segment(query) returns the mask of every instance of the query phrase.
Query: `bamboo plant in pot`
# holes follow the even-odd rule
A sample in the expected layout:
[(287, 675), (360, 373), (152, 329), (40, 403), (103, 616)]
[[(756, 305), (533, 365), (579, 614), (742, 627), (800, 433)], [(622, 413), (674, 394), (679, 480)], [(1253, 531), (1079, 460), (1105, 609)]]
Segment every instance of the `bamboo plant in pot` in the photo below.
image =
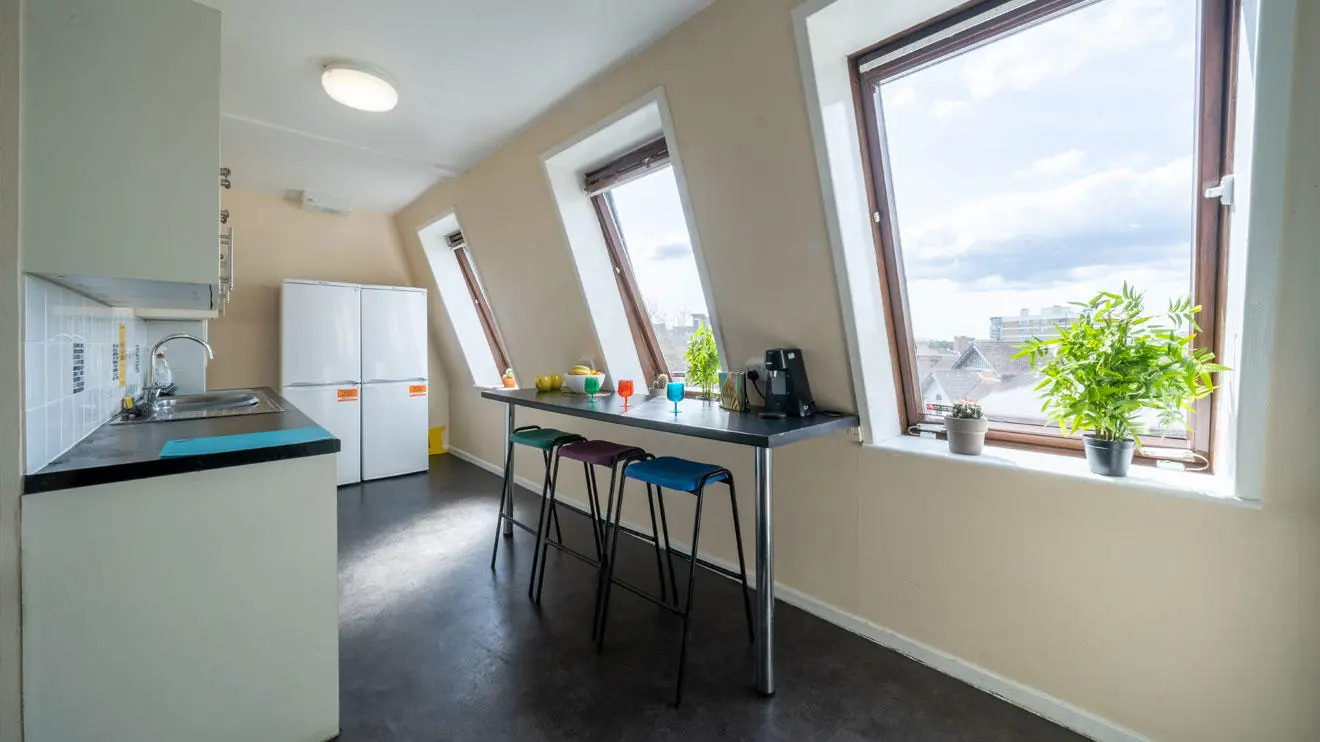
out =
[(1083, 429), (1084, 451), (1092, 473), (1121, 478), (1126, 475), (1145, 427), (1143, 417), (1157, 416), (1162, 429), (1186, 420), (1185, 414), (1193, 410), (1192, 402), (1209, 396), (1215, 388), (1211, 375), (1229, 369), (1214, 362), (1211, 350), (1193, 347), (1198, 329), (1193, 317), (1201, 310), (1188, 297), (1171, 303), (1163, 314), (1146, 314), (1143, 304), (1144, 295), (1125, 283), (1121, 293), (1100, 292), (1087, 303), (1073, 302), (1081, 308), (1080, 317), (1069, 326), (1059, 326), (1060, 337), (1047, 339), (1031, 338), (1014, 357), (1027, 357), (1044, 378), (1036, 388), (1046, 400), (1043, 409), (1051, 422), (1056, 422), (1069, 436)]
[(981, 455), (986, 434), (988, 428), (988, 422), (979, 403), (971, 399), (955, 402), (944, 418), (947, 442), (951, 453), (966, 455)]

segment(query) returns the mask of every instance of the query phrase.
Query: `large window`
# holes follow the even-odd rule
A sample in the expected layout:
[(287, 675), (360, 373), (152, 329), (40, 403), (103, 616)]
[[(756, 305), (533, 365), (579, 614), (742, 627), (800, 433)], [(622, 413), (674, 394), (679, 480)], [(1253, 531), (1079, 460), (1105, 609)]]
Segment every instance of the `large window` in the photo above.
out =
[[(855, 56), (875, 224), (906, 426), (939, 420), (941, 405), (969, 397), (980, 401), (991, 419), (991, 438), (1069, 448), (1080, 444), (1045, 426), (1034, 375), (1025, 360), (1011, 357), (1026, 338), (1053, 336), (1076, 317), (1072, 304), (1128, 282), (1146, 293), (1147, 307), (1157, 310), (1188, 293), (1202, 306), (1200, 343), (1218, 352), (1228, 212), (1219, 197), (1205, 194), (1230, 172), (1236, 5), (1232, 0), (990, 0), (960, 9)], [(1159, 445), (1188, 447), (1209, 455), (1213, 405), (1206, 399), (1189, 418), (1189, 425), (1160, 430)]]
[(454, 232), (446, 237), (447, 246), (451, 249), (460, 271), (497, 369), (501, 374), (511, 368), (511, 363), (498, 334), (492, 312), (484, 290), (472, 261), (466, 242), (461, 232)]
[(626, 154), (602, 168), (586, 174), (585, 183), (605, 235), (608, 253), (643, 369), (649, 380), (662, 373), (682, 379), (688, 370), (683, 354), (693, 333), (711, 321), (676, 181), (663, 138)]

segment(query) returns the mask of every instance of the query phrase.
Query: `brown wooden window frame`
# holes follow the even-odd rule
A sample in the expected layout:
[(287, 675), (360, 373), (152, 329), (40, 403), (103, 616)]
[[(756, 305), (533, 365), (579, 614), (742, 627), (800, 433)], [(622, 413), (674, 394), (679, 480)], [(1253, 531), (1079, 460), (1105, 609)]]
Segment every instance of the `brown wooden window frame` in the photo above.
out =
[[(1104, 0), (1037, 0), (978, 23), (974, 20), (1012, 0), (975, 0), (851, 55), (850, 62), (867, 189), (884, 300), (895, 382), (902, 398), (899, 407), (903, 431), (911, 431), (915, 425), (938, 422), (926, 414), (922, 398), (910, 317), (879, 92), (880, 85), (1058, 16)], [(1222, 356), (1225, 293), (1230, 210), (1217, 199), (1203, 196), (1205, 189), (1216, 185), (1232, 170), (1240, 0), (1199, 0), (1198, 75), (1196, 97), (1195, 179), (1187, 185), (1195, 189), (1196, 202), (1192, 246), (1192, 298), (1203, 309), (1197, 320), (1202, 329), (1196, 344)], [(1081, 455), (1082, 443), (1056, 427), (993, 421), (986, 438), (1003, 444)], [(1158, 446), (1188, 448), (1214, 464), (1212, 445), (1216, 420), (1216, 394), (1196, 403), (1187, 439), (1159, 439)], [(933, 36), (937, 39), (923, 46), (911, 46)]]
[(484, 289), (478, 277), (465, 240), (461, 232), (456, 232), (446, 237), (447, 243), (453, 253), (467, 288), (499, 372), (501, 374), (512, 367), (497, 330), (491, 308), (485, 294)]
[(645, 144), (584, 175), (584, 189), (590, 198), (601, 227), (608, 255), (624, 307), (636, 350), (648, 383), (662, 374), (670, 375), (657, 337), (646, 312), (645, 303), (635, 277), (614, 208), (610, 189), (650, 174), (670, 164), (669, 153), (665, 140), (661, 138)]

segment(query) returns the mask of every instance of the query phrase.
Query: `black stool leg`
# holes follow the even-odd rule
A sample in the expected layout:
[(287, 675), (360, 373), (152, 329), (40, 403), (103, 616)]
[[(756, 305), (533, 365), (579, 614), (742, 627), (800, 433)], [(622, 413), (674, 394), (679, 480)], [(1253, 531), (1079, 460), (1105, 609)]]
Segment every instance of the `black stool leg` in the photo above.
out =
[(614, 502), (612, 526), (606, 535), (609, 543), (609, 555), (604, 569), (601, 570), (602, 578), (598, 588), (598, 610), (599, 614), (596, 649), (597, 653), (603, 652), (607, 617), (617, 553), (619, 525), (622, 507), (624, 487), (626, 480), (626, 476), (620, 483), (617, 494), (617, 498), (610, 496)]
[[(528, 598), (533, 599), (543, 547), (543, 540), (548, 537), (548, 532), (551, 521), (557, 522), (552, 504), (553, 500), (554, 481), (557, 477), (559, 457), (553, 455), (553, 466), (551, 451), (545, 451), (545, 458), (546, 469), (543, 481), (542, 496), (535, 535), (531, 573), (529, 580)], [(556, 539), (562, 543), (562, 536)]]
[(749, 641), (755, 642), (753, 613), (752, 612), (750, 591), (747, 579), (738, 507), (733, 477), (730, 473), (727, 479), (731, 504), (741, 583), (748, 629)]
[(661, 600), (668, 601), (665, 575), (661, 553), (661, 547), (660, 534), (657, 525), (655, 500), (649, 485), (647, 489), (648, 501), (656, 561)]
[[(529, 598), (536, 604), (540, 604), (546, 568), (546, 564), (549, 540), (547, 523), (546, 533), (539, 535), (534, 563), (540, 565), (539, 572), (534, 569), (529, 585)], [(549, 490), (543, 505), (548, 509), (552, 518), (557, 511), (557, 483), (559, 464), (561, 459), (557, 454), (554, 458), (553, 469), (551, 476)], [(562, 544), (562, 537), (557, 539)]]
[(695, 493), (697, 500), (688, 579), (686, 602), (682, 611), (683, 627), (683, 635), (681, 643), (674, 700), (674, 707), (681, 706), (683, 683), (684, 679), (687, 653), (691, 635), (696, 567), (698, 560), (698, 548), (702, 509), (704, 484)]
[[(661, 489), (657, 486), (655, 492), (659, 507), (662, 531), (665, 541), (664, 549), (669, 575), (671, 592), (675, 605), (677, 605), (678, 593), (672, 551), (667, 524), (667, 518)], [(650, 485), (648, 484), (648, 495), (650, 492)]]
[(514, 444), (510, 442), (506, 454), (504, 473), (502, 481), (500, 504), (496, 523), (494, 543), (491, 560), (491, 569), (494, 570), (500, 542), (501, 531), (505, 518), (507, 499), (511, 497), (512, 493), (509, 485), (511, 474), (510, 470)]
[(592, 520), (593, 539), (598, 561), (602, 558), (604, 546), (600, 523), (601, 517), (597, 483), (595, 479), (591, 465), (583, 461), (584, 473), (584, 479), (587, 490), (587, 498), (590, 516)]

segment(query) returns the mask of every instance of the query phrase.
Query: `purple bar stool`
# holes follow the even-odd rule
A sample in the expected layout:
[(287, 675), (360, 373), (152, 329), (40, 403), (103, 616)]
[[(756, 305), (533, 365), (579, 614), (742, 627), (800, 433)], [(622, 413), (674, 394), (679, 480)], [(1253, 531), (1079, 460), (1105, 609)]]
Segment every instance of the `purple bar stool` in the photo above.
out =
[[(603, 567), (606, 555), (607, 530), (611, 525), (607, 514), (614, 508), (616, 483), (622, 483), (621, 471), (629, 464), (643, 459), (647, 454), (642, 448), (601, 440), (591, 440), (567, 444), (557, 449), (548, 500), (549, 518), (556, 512), (556, 490), (559, 462), (566, 458), (583, 463), (595, 550), (594, 556), (579, 551), (563, 543), (561, 538), (557, 543), (545, 538), (543, 529), (539, 547), (540, 573), (533, 575), (534, 592), (531, 596), (534, 602), (540, 602), (544, 584), (546, 565), (546, 550), (552, 547), (598, 568), (598, 576), (604, 574)], [(645, 534), (635, 534), (640, 538), (654, 543), (657, 568), (661, 589), (662, 601), (667, 594), (664, 571), (665, 558), (668, 554), (668, 541), (667, 528), (662, 529), (657, 525), (655, 503), (653, 498), (650, 503), (652, 533), (648, 539)], [(609, 467), (611, 474), (605, 510), (601, 509), (596, 467)], [(675, 585), (672, 564), (670, 560), (670, 585)], [(598, 627), (593, 624), (593, 638)], [(665, 519), (662, 508), (661, 523)], [(661, 543), (662, 532), (664, 537), (663, 547)], [(598, 579), (598, 599), (600, 587)]]

